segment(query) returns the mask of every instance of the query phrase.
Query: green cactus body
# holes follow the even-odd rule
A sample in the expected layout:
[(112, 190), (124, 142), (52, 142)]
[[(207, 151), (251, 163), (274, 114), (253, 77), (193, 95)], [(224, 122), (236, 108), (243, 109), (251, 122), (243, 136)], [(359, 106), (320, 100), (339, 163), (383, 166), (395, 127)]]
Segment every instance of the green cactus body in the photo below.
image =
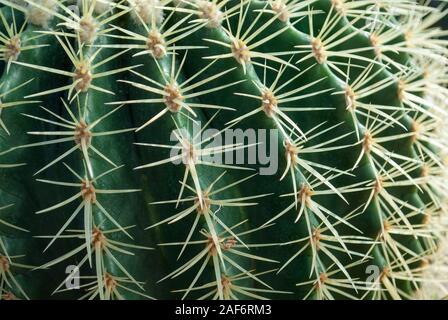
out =
[(445, 32), (436, 26), (447, 11), (410, 1), (278, 0), (178, 1), (132, 0), (116, 2), (105, 0), (62, 1), (50, 0), (0, 0), (1, 77), (0, 82), (0, 296), (6, 299), (186, 299), (413, 299), (435, 294), (426, 283), (444, 284), (438, 272), (444, 269), (446, 145), (446, 47)]

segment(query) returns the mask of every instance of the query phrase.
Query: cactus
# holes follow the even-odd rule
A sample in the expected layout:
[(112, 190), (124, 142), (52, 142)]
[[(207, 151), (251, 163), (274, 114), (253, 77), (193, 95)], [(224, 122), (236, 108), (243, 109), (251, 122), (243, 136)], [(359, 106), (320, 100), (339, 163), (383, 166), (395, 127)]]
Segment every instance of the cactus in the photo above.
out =
[(446, 293), (446, 178), (447, 136), (445, 130), (448, 97), (446, 70), (448, 55), (446, 33), (437, 24), (445, 18), (445, 6), (433, 7), (424, 1), (404, 0), (118, 0), (0, 0), (1, 71), (0, 88), (0, 297), (6, 299), (409, 299), (442, 298)]

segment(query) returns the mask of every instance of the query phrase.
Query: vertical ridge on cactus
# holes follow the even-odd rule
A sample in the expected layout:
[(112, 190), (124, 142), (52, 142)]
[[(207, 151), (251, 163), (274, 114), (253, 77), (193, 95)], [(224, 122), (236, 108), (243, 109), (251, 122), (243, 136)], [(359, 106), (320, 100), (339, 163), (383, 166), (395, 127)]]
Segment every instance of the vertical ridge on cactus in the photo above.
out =
[(446, 268), (447, 218), (447, 91), (448, 33), (438, 26), (448, 12), (444, 5), (431, 7), (429, 1), (399, 0), (120, 0), (0, 0), (0, 299), (419, 299), (444, 298), (448, 293)]

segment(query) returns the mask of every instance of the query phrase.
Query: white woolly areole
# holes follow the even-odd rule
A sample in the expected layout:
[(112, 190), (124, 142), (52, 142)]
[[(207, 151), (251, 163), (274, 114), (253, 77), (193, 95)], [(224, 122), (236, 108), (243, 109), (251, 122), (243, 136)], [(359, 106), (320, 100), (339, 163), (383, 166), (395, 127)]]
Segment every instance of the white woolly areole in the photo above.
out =
[(287, 22), (289, 20), (290, 14), (288, 10), (288, 8), (285, 1), (283, 0), (274, 0), (276, 1), (272, 1), (271, 6), (272, 10), (277, 14), (278, 14), (278, 19), (283, 22)]
[(78, 32), (81, 40), (83, 44), (84, 43), (90, 44), (93, 43), (97, 36), (97, 33), (99, 29), (97, 21), (91, 16), (87, 15), (87, 16), (81, 18), (79, 22), (79, 28)]
[(223, 13), (221, 12), (216, 4), (212, 2), (204, 0), (197, 0), (196, 3), (199, 10), (199, 14), (200, 18), (205, 19), (209, 22), (205, 25), (210, 28), (216, 28), (220, 26), (222, 22), (223, 18)]
[[(53, 19), (53, 15), (50, 13), (40, 8), (30, 4), (27, 9), (27, 13), (28, 21), (34, 25), (45, 27), (48, 27), (49, 22)], [(35, 0), (35, 2), (41, 6), (49, 9), (56, 12), (57, 8), (56, 0)]]
[(152, 19), (152, 15), (154, 15), (156, 24), (160, 24), (163, 20), (163, 10), (159, 7), (161, 7), (160, 0), (128, 0), (129, 4), (133, 8), (132, 12), (132, 16), (135, 21), (139, 21), (139, 16), (146, 23), (151, 23)]

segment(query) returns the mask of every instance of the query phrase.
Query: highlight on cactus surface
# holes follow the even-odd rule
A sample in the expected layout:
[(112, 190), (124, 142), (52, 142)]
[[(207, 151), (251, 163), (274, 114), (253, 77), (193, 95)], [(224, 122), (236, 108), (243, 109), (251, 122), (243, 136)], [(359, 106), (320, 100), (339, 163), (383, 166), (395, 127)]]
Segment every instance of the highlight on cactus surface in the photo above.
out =
[(442, 299), (448, 296), (448, 130), (448, 32), (442, 26), (447, 19), (448, 6), (424, 0), (0, 0), (0, 299), (297, 299)]

